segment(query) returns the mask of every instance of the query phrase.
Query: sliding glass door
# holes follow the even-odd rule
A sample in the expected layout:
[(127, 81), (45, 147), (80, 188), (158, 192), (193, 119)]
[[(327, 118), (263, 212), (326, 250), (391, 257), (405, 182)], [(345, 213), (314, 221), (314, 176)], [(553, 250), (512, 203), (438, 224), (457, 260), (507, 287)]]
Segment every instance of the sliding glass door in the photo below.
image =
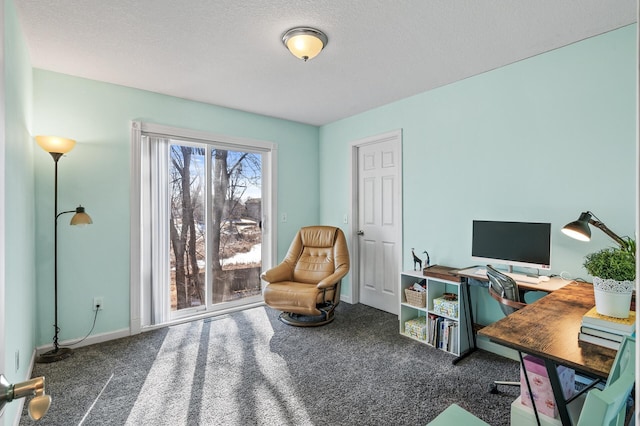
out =
[(277, 146), (270, 142), (217, 135), (148, 123), (132, 122), (132, 206), (131, 251), (131, 327), (134, 332), (144, 327), (161, 325), (195, 316), (238, 309), (263, 301), (260, 276), (262, 265), (271, 265), (275, 244), (274, 196), (273, 186)]
[(168, 141), (169, 154), (167, 195), (169, 214), (168, 226), (169, 244), (169, 261), (165, 273), (169, 275), (169, 280), (172, 318), (204, 309), (215, 309), (216, 305), (252, 301), (261, 296), (260, 275), (262, 260), (262, 181), (263, 159), (261, 153), (187, 141), (172, 139)]

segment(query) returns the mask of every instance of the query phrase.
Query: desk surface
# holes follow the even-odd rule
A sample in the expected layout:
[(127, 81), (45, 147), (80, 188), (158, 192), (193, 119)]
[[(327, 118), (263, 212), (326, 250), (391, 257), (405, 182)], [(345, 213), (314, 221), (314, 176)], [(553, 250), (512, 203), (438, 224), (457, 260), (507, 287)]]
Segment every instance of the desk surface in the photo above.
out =
[[(559, 277), (552, 277), (547, 281), (543, 281), (537, 284), (517, 281), (518, 287), (527, 290), (534, 290), (548, 292), (552, 292), (558, 290), (573, 281), (565, 280)], [(462, 277), (471, 278), (479, 281), (488, 282), (486, 274), (481, 275), (474, 272), (482, 267), (480, 266), (474, 266), (466, 269), (458, 270), (457, 274)]]
[(578, 338), (582, 317), (595, 304), (592, 284), (573, 282), (555, 291), (520, 310), (480, 330), (478, 334), (488, 337), (492, 341), (528, 354), (552, 360), (558, 364), (567, 366), (581, 372), (604, 379), (607, 378), (616, 354), (615, 350), (584, 342), (579, 342)]

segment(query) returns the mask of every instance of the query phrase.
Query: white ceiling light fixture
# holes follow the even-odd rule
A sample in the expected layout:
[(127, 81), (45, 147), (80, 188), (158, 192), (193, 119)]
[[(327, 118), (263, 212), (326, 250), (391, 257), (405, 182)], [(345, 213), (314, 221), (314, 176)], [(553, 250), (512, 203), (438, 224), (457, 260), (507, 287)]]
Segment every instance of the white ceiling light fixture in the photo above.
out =
[(305, 61), (313, 58), (318, 55), (327, 44), (328, 40), (327, 36), (322, 32), (316, 29), (307, 27), (296, 27), (289, 30), (283, 35), (282, 40), (287, 49), (295, 56)]

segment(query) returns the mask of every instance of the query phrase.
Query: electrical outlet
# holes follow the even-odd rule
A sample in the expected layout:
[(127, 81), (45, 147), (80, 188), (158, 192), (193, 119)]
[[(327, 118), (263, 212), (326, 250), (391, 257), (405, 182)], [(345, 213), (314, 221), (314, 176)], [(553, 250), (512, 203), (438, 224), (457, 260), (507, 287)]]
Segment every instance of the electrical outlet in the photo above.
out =
[(287, 218), (287, 213), (282, 213), (281, 216), (281, 222), (285, 223), (286, 221), (287, 223), (288, 216)]
[(343, 218), (343, 222), (344, 224), (348, 224), (348, 214), (344, 214)]
[(102, 297), (94, 297), (93, 300), (93, 310), (103, 310), (104, 306)]

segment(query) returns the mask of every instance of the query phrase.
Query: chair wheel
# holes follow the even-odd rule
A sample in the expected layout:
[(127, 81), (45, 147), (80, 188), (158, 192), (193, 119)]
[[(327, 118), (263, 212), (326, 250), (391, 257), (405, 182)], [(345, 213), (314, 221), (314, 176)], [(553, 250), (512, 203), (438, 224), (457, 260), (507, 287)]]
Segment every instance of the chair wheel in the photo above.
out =
[(499, 394), (498, 385), (494, 383), (490, 385), (489, 393), (494, 394)]

